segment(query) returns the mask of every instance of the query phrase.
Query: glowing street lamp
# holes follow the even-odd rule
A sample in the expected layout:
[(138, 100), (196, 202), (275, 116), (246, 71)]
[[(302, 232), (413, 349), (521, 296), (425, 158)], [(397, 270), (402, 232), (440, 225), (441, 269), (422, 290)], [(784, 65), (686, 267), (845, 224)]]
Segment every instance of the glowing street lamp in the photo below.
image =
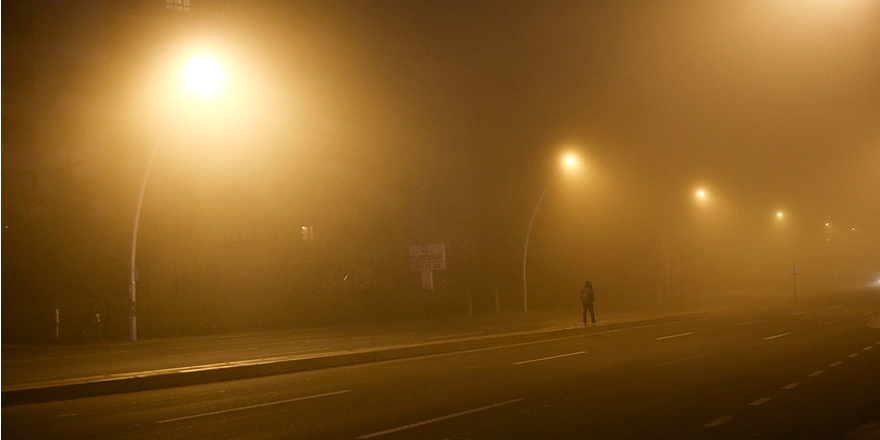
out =
[(530, 235), (538, 210), (546, 194), (552, 183), (562, 170), (573, 170), (577, 168), (581, 162), (578, 157), (573, 154), (567, 154), (562, 159), (561, 165), (549, 180), (546, 185), (534, 209), (529, 225), (525, 241), (523, 261), (523, 308), (524, 312), (528, 312), (527, 268), (527, 259)]
[[(217, 94), (222, 88), (225, 82), (225, 77), (220, 63), (215, 59), (207, 55), (197, 55), (190, 59), (183, 71), (183, 82), (187, 90), (197, 95), (205, 97)], [(147, 182), (158, 147), (167, 129), (171, 114), (168, 112), (150, 155), (143, 177), (137, 204), (132, 237), (130, 276), (130, 341), (137, 342), (137, 304), (136, 283), (137, 279), (136, 262), (137, 241), (140, 215)]]
[(202, 54), (195, 56), (189, 60), (184, 68), (183, 75), (183, 80), (184, 84), (189, 91), (197, 95), (204, 96), (212, 96), (218, 93), (222, 88), (225, 82), (225, 76), (221, 65), (216, 59), (208, 55)]

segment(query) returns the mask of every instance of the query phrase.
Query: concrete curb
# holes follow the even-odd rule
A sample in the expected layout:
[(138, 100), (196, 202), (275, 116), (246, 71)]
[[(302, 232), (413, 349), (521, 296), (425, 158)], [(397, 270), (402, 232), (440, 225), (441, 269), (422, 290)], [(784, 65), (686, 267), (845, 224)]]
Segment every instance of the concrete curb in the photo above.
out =
[(410, 345), (373, 348), (305, 357), (289, 357), (260, 359), (207, 365), (90, 377), (4, 387), (1, 398), (3, 407), (159, 389), (219, 382), (284, 374), (434, 355), (444, 354), (516, 344), (526, 344), (552, 339), (575, 337), (668, 321), (671, 317), (678, 318), (700, 314), (700, 311), (676, 316), (656, 317), (599, 327), (585, 328), (578, 325), (518, 332)]

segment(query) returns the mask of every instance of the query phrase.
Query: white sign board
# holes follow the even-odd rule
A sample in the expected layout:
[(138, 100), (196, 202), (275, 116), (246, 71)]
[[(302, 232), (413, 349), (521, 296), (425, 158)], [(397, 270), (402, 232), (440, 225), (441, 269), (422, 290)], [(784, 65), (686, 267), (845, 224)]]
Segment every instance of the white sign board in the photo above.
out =
[(435, 270), (442, 270), (446, 269), (445, 249), (445, 243), (439, 243), (437, 244), (411, 245), (409, 248), (409, 255), (410, 267), (412, 271)]
[(422, 288), (433, 291), (434, 287), (433, 282), (433, 270), (421, 270), (421, 276)]

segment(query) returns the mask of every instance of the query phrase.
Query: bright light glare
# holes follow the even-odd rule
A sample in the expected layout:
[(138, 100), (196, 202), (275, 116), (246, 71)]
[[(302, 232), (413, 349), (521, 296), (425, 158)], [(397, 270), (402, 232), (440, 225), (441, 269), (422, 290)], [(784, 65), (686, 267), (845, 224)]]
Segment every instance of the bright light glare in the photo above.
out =
[(189, 60), (184, 68), (183, 77), (184, 83), (188, 90), (198, 95), (207, 96), (215, 94), (223, 87), (225, 80), (224, 72), (219, 62), (214, 58), (208, 55), (197, 55)]
[(777, 212), (776, 216), (777, 218), (781, 218), (785, 215), (781, 212)]
[(577, 168), (579, 164), (578, 157), (573, 154), (568, 154), (563, 157), (563, 161), (562, 163), (564, 167), (570, 170)]

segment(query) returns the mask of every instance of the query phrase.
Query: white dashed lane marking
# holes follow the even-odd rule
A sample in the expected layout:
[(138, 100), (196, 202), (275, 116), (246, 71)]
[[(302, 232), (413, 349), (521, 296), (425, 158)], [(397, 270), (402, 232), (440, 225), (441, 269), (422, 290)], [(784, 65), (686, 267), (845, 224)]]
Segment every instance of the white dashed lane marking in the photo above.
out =
[(585, 351), (576, 352), (543, 358), (522, 361), (514, 363), (514, 365), (519, 365), (536, 362), (549, 360), (578, 355), (585, 354)]
[(793, 316), (804, 315), (808, 312), (796, 312), (798, 313), (793, 313), (788, 316)]
[(656, 367), (659, 367), (668, 365), (685, 361), (689, 360), (706, 356), (709, 353), (703, 353), (705, 354), (701, 354), (684, 358), (674, 360), (653, 365)]
[(438, 422), (475, 413), (522, 401), (524, 399), (513, 399), (507, 401), (459, 412), (422, 421), (365, 435), (358, 436), (357, 440), (372, 438), (410, 429)]
[(756, 400), (748, 404), (748, 406), (758, 406), (763, 404), (770, 400), (770, 398), (764, 397), (761, 398)]
[(157, 421), (158, 424), (162, 424), (184, 420), (204, 417), (257, 408), (282, 404), (325, 397), (338, 395), (352, 392), (352, 390), (343, 390), (341, 391), (331, 392), (322, 394), (295, 398), (265, 403), (233, 408), (229, 409), (210, 412), (197, 414), (175, 418)]
[[(732, 420), (733, 416), (725, 416), (702, 425), (706, 428), (713, 428)], [(762, 397), (748, 404), (747, 406), (759, 406), (772, 399), (767, 397)], [(790, 335), (791, 331), (785, 333), (765, 337), (764, 340), (771, 340), (776, 339)], [(799, 382), (794, 382), (781, 387), (782, 390), (790, 390), (800, 386)], [(678, 337), (693, 334), (691, 332), (657, 338), (655, 340), (660, 340)], [(823, 370), (818, 370), (809, 374), (809, 377), (818, 377), (826, 372)], [(760, 322), (760, 320), (754, 320), (739, 323), (736, 325), (741, 326)], [(833, 367), (837, 367), (844, 364), (840, 361), (835, 361), (828, 366)], [(859, 356), (858, 352), (846, 356), (851, 359)], [(869, 351), (873, 349), (873, 346), (866, 346), (861, 351)], [(655, 365), (656, 366), (666, 365), (679, 361), (677, 360)], [(825, 323), (828, 325), (843, 321), (842, 319)], [(807, 312), (801, 312), (788, 315), (792, 316), (805, 314)], [(877, 313), (877, 311), (873, 311), (864, 314), (867, 315)], [(876, 341), (873, 345), (880, 345), (880, 341)], [(841, 306), (833, 306), (829, 309), (839, 308)]]
[(781, 334), (765, 337), (764, 340), (771, 340), (780, 338), (791, 334), (791, 332), (787, 332)]
[(722, 417), (705, 424), (704, 427), (709, 428), (713, 428), (718, 426), (729, 421), (734, 418), (731, 416), (726, 416)]
[(753, 320), (751, 321), (742, 322), (735, 325), (742, 326), (757, 323), (763, 321), (761, 320)]
[(684, 332), (686, 333), (682, 333), (655, 338), (656, 341), (658, 341), (676, 338), (686, 336), (692, 335), (695, 333), (691, 332)]

